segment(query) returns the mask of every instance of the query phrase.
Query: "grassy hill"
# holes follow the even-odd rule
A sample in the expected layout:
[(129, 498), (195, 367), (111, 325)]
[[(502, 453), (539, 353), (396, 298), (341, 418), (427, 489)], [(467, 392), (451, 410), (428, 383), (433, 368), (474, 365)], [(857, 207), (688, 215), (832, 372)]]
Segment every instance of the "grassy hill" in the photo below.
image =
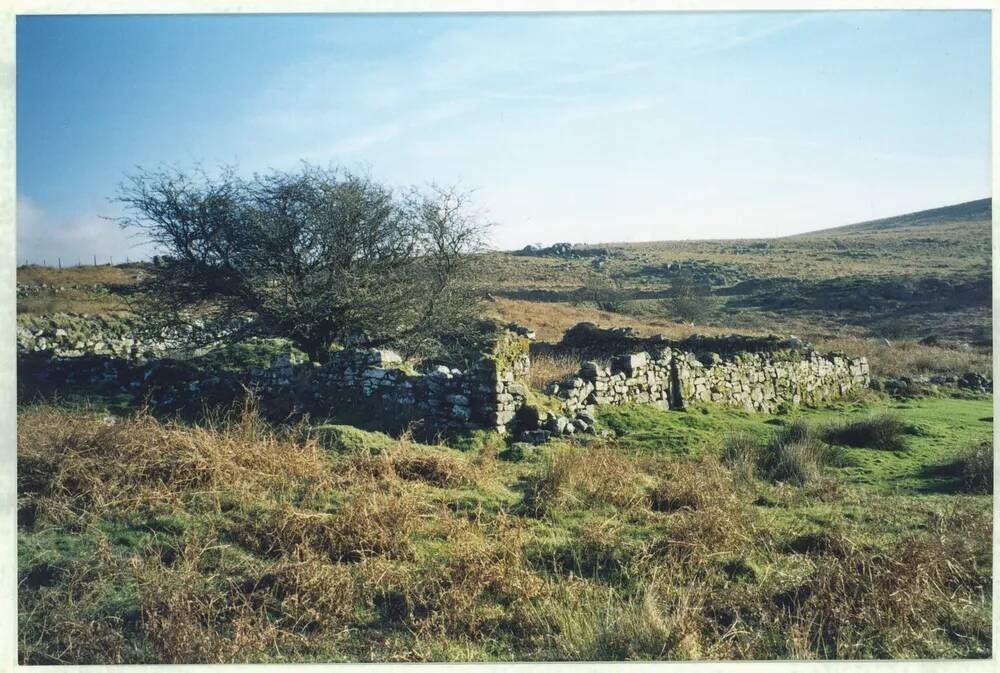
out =
[(987, 199), (898, 217), (777, 239), (648, 242), (598, 246), (612, 253), (596, 268), (592, 257), (525, 256), (498, 252), (490, 260), (499, 270), (492, 294), (511, 300), (590, 308), (596, 307), (646, 323), (654, 329), (692, 320), (671, 309), (670, 300), (679, 281), (691, 279), (707, 288), (705, 311), (694, 319), (700, 329), (738, 329), (744, 331), (789, 332), (818, 341), (848, 338), (909, 343), (928, 338), (964, 349), (991, 350), (991, 201)]
[(986, 198), (953, 205), (886, 218), (801, 234), (797, 237), (807, 237), (834, 233), (839, 234), (860, 234), (886, 230), (919, 227), (926, 228), (946, 226), (964, 223), (972, 223), (982, 226), (991, 225), (992, 215), (992, 198)]

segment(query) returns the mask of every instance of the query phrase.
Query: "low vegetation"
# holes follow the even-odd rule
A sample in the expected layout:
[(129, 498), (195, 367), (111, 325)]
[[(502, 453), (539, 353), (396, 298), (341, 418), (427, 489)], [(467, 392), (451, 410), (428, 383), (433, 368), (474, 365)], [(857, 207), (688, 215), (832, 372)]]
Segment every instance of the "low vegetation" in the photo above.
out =
[(738, 434), (729, 438), (724, 447), (722, 455), (724, 461), (738, 474), (745, 478), (757, 477), (777, 482), (787, 482), (801, 487), (818, 479), (822, 468), (843, 460), (835, 450), (821, 441), (816, 431), (805, 423), (799, 420), (780, 428), (766, 442), (745, 434)]
[(855, 447), (895, 451), (904, 451), (907, 447), (904, 435), (913, 434), (918, 431), (901, 419), (898, 415), (881, 413), (862, 418), (845, 421), (827, 428), (824, 433), (824, 438), (831, 443)]
[(957, 475), (960, 481), (960, 489), (970, 493), (993, 494), (993, 464), (994, 458), (992, 442), (980, 442), (969, 447), (960, 453), (951, 467)]
[[(864, 481), (876, 472), (839, 458), (818, 431), (849, 408), (775, 419), (709, 408), (682, 413), (624, 406), (601, 416), (602, 427), (635, 427), (637, 439), (582, 439), (504, 457), (490, 441), (462, 451), (340, 426), (269, 426), (250, 406), (193, 427), (143, 414), (115, 417), (98, 410), (25, 405), (18, 421), (19, 634), (21, 663), (82, 663), (630, 659), (982, 657), (990, 655), (991, 515), (988, 495), (944, 495), (965, 481), (960, 470), (943, 485), (926, 468), (950, 464), (944, 436), (989, 442), (990, 423), (973, 429), (930, 403), (912, 410), (930, 430), (912, 438), (912, 485), (885, 495)], [(949, 401), (982, 415), (988, 402)], [(847, 447), (839, 451), (892, 455), (880, 449)], [(716, 438), (724, 433), (739, 436), (719, 449)]]

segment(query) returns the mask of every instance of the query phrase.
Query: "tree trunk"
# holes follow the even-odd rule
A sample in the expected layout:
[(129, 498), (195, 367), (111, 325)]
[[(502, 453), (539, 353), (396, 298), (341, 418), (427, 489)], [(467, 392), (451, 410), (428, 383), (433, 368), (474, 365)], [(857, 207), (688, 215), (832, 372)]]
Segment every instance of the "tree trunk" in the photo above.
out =
[(322, 365), (330, 361), (330, 344), (307, 343), (309, 344), (301, 344), (300, 347), (308, 356), (310, 361)]

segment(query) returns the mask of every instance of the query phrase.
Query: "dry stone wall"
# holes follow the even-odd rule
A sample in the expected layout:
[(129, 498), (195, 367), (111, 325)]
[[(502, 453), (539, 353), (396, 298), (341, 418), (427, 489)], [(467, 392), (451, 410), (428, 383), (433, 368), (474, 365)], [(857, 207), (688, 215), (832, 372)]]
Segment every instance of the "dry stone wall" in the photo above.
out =
[(841, 354), (819, 354), (804, 346), (797, 349), (726, 354), (689, 352), (666, 347), (651, 352), (643, 351), (614, 357), (609, 368), (594, 362), (586, 362), (576, 374), (550, 386), (548, 392), (557, 396), (568, 413), (603, 404), (647, 403), (666, 408), (683, 408), (686, 402), (701, 401), (773, 414), (782, 405), (817, 404), (869, 386), (869, 367), (865, 358), (851, 358)]
[(869, 385), (869, 366), (864, 358), (818, 353), (796, 338), (694, 337), (677, 342), (658, 337), (643, 339), (630, 330), (604, 330), (583, 323), (566, 333), (577, 350), (588, 344), (604, 359), (584, 362), (578, 372), (549, 386), (546, 397), (529, 391), (531, 332), (514, 324), (500, 329), (485, 343), (480, 358), (464, 370), (438, 365), (416, 371), (397, 354), (387, 350), (345, 350), (334, 354), (325, 365), (292, 364), (286, 356), (276, 358), (269, 367), (227, 374), (200, 370), (181, 361), (134, 359), (137, 354), (152, 355), (157, 351), (131, 337), (129, 320), (73, 317), (73, 321), (20, 323), (17, 344), (25, 363), (34, 363), (54, 381), (87, 383), (162, 401), (167, 406), (237, 395), (244, 385), (257, 390), (275, 408), (324, 414), (349, 409), (388, 428), (412, 427), (423, 434), (482, 428), (505, 432), (516, 430), (528, 441), (543, 441), (554, 435), (596, 431), (594, 415), (597, 406), (631, 403), (652, 404), (664, 409), (678, 409), (695, 400), (770, 414), (784, 406), (815, 405)]
[(870, 385), (870, 373), (866, 358), (852, 358), (839, 353), (819, 354), (799, 339), (755, 338), (734, 335), (727, 337), (693, 337), (681, 342), (670, 342), (664, 338), (640, 339), (633, 334), (610, 330), (598, 339), (599, 343), (645, 349), (611, 357), (609, 367), (595, 361), (585, 362), (578, 372), (550, 385), (546, 392), (558, 398), (563, 410), (563, 420), (547, 418), (543, 413), (536, 427), (528, 429), (525, 438), (531, 441), (544, 441), (551, 434), (591, 430), (595, 406), (634, 403), (651, 404), (664, 409), (681, 409), (689, 402), (700, 401), (765, 413), (774, 413), (784, 406), (815, 405)]
[(417, 371), (407, 366), (396, 352), (385, 350), (345, 350), (333, 354), (329, 362), (319, 367), (308, 365), (293, 366), (286, 358), (276, 359), (270, 368), (254, 370), (252, 377), (262, 391), (285, 387), (290, 395), (300, 397), (300, 407), (320, 410), (346, 407), (378, 415), (383, 426), (390, 428), (413, 427), (417, 432), (432, 433), (488, 427), (504, 433), (529, 394), (526, 382), (530, 366), (527, 337), (507, 330), (497, 334), (480, 359), (465, 371), (440, 365)]

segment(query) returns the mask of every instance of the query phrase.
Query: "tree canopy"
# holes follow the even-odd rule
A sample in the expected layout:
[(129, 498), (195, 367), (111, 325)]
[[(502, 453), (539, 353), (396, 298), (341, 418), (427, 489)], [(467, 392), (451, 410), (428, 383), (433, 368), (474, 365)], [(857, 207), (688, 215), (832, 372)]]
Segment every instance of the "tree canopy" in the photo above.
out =
[(127, 209), (119, 224), (146, 236), (164, 252), (163, 263), (154, 267), (140, 294), (144, 309), (168, 321), (200, 326), (189, 331), (193, 340), (232, 341), (252, 336), (286, 337), (319, 363), (328, 360), (331, 345), (392, 346), (411, 354), (431, 354), (446, 347), (448, 338), (473, 319), (478, 296), (472, 254), (482, 249), (486, 227), (464, 193), (435, 186), (424, 189), (393, 190), (364, 174), (303, 164), (301, 170), (241, 176), (230, 166), (216, 176), (165, 169), (136, 172), (122, 185), (117, 199)]

